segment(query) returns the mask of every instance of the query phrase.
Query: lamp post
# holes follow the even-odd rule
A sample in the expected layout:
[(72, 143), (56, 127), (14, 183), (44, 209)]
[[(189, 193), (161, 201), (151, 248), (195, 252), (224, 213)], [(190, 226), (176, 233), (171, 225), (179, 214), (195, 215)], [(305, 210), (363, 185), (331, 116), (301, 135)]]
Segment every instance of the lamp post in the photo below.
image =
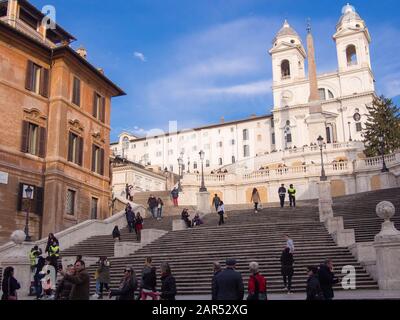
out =
[(382, 156), (383, 166), (381, 172), (386, 173), (384, 172), (389, 172), (389, 171), (386, 165), (385, 158), (384, 142), (384, 138), (381, 134), (378, 138), (380, 145), (380, 151)]
[(318, 136), (320, 137), (317, 139), (319, 147), (320, 147), (321, 157), (321, 167), (322, 165), (320, 181), (327, 181), (327, 177), (325, 173), (323, 158), (323, 154), (322, 149), (323, 151), (324, 140), (322, 136)]
[(349, 130), (349, 141), (352, 142), (351, 129), (351, 122), (348, 122)]
[(180, 193), (182, 190), (181, 184), (183, 164), (183, 158), (181, 157), (178, 158), (179, 172), (179, 178), (178, 189)]
[(26, 209), (27, 211), (26, 216), (25, 227), (24, 231), (26, 235), (25, 241), (28, 242), (32, 241), (31, 240), (31, 236), (29, 234), (29, 217), (30, 205), (30, 201), (32, 196), (33, 190), (29, 185), (25, 190), (26, 198), (24, 199), (26, 199), (28, 203)]
[(202, 173), (202, 179), (201, 183), (200, 192), (207, 192), (207, 188), (205, 187), (204, 174), (204, 163), (205, 153), (202, 149), (199, 153), (200, 158), (201, 162)]

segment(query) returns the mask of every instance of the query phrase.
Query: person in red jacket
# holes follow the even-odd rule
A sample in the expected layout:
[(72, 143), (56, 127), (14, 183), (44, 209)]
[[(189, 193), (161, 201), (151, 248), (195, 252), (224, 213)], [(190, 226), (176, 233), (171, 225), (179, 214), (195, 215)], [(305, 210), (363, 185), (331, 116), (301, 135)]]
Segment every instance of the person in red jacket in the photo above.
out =
[(247, 300), (252, 300), (263, 301), (267, 300), (266, 279), (258, 272), (259, 266), (257, 262), (251, 262), (249, 268), (250, 266), (250, 273), (251, 273), (248, 284), (248, 295)]

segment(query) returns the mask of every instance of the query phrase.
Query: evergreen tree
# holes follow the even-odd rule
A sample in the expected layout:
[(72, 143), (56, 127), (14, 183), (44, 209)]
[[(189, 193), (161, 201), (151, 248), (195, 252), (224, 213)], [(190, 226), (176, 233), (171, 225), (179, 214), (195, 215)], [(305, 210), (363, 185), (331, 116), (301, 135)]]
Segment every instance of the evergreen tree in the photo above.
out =
[[(364, 142), (366, 147), (365, 154), (370, 157), (381, 155), (382, 147), (385, 154), (389, 154), (394, 152), (400, 148), (400, 110), (397, 106), (393, 104), (392, 100), (384, 97), (383, 95), (375, 98), (371, 106), (367, 106), (369, 114), (366, 124), (366, 128), (364, 134)], [(378, 141), (380, 136), (383, 136), (383, 142)]]

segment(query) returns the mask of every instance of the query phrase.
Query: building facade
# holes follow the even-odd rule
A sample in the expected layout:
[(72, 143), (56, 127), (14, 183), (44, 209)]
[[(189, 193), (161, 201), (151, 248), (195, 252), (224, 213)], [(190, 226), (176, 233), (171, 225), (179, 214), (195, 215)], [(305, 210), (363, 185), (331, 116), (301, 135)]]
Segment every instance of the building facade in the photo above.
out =
[[(272, 60), (274, 105), (270, 114), (227, 123), (222, 123), (180, 132), (171, 129), (167, 134), (160, 132), (152, 132), (146, 137), (139, 138), (126, 132), (121, 134), (118, 142), (111, 145), (113, 153), (144, 165), (157, 165), (179, 174), (178, 158), (182, 157), (184, 168), (183, 173), (192, 173), (200, 170), (199, 150), (205, 151), (205, 169), (207, 173), (243, 160), (292, 149), (297, 149), (315, 144), (321, 135), (326, 143), (331, 144), (363, 140), (362, 134), (367, 118), (367, 105), (371, 104), (375, 95), (374, 80), (371, 65), (369, 47), (371, 40), (368, 29), (354, 7), (345, 5), (333, 36), (337, 48), (338, 66), (337, 71), (318, 75), (314, 49), (314, 43), (310, 26), (308, 29), (306, 50), (298, 33), (286, 21), (276, 36), (269, 52)], [(306, 59), (308, 59), (308, 75), (306, 76)]]
[[(111, 190), (110, 185), (109, 147), (111, 98), (125, 94), (100, 71), (87, 61), (85, 50), (74, 51), (69, 44), (76, 39), (57, 24), (49, 28), (44, 23), (47, 18), (27, 1), (23, 0), (0, 1), (0, 111), (3, 119), (0, 129), (0, 242), (6, 242), (15, 229), (24, 229), (27, 209), (30, 213), (30, 232), (35, 240), (52, 232), (57, 232), (91, 218), (107, 218), (110, 213)], [(29, 187), (33, 192), (29, 200), (26, 191)]]

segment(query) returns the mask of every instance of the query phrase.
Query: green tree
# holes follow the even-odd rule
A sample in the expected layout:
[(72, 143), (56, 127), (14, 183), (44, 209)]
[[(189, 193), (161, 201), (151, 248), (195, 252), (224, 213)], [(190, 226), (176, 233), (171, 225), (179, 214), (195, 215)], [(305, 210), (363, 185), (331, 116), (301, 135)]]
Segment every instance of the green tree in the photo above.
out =
[[(388, 154), (392, 153), (400, 148), (400, 109), (395, 105), (394, 105), (392, 100), (384, 97), (382, 96), (375, 98), (371, 106), (366, 105), (369, 113), (364, 134), (364, 142), (366, 147), (365, 154), (370, 157), (381, 155), (381, 151), (383, 146), (384, 153)], [(380, 136), (383, 137), (383, 142), (378, 141)]]

